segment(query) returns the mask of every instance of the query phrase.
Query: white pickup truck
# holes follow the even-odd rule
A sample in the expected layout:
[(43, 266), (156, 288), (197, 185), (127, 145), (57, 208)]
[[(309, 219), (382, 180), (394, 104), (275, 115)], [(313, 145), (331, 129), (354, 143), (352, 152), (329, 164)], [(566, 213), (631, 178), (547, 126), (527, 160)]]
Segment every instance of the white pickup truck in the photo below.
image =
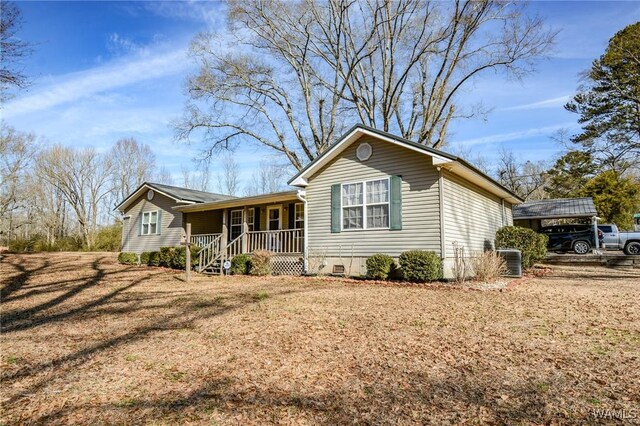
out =
[(605, 244), (605, 250), (624, 250), (625, 253), (629, 255), (640, 255), (640, 232), (620, 232), (615, 224), (601, 224), (597, 226), (603, 234), (602, 242)]

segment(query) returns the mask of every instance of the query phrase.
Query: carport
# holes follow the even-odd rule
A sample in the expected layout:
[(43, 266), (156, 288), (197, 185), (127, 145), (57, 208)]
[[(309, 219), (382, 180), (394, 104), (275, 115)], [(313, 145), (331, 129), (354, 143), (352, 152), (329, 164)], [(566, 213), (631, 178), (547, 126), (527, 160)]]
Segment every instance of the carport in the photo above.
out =
[(571, 198), (553, 199), (529, 201), (513, 207), (513, 215), (514, 225), (524, 227), (530, 228), (537, 231), (542, 227), (542, 220), (567, 219), (586, 219), (590, 221), (597, 215), (596, 209), (592, 197), (585, 197), (583, 198)]

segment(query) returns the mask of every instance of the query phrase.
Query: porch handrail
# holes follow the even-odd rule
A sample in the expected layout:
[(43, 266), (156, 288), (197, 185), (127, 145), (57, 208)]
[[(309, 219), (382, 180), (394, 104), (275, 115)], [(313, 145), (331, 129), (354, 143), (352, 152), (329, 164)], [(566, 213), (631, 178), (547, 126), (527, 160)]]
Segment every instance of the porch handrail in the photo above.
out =
[(204, 247), (211, 243), (214, 239), (222, 235), (221, 233), (211, 233), (207, 234), (195, 234), (191, 235), (191, 243), (199, 247)]
[(198, 253), (198, 271), (201, 272), (207, 268), (215, 261), (220, 257), (221, 251), (222, 234), (214, 235), (210, 242), (202, 247)]
[(248, 241), (247, 248), (250, 253), (256, 250), (265, 250), (277, 253), (302, 253), (304, 245), (304, 239), (303, 229), (287, 229), (286, 230), (252, 231), (248, 232)]
[(227, 245), (225, 249), (225, 259), (230, 259), (237, 255), (242, 253), (242, 240), (245, 233), (241, 233), (240, 235), (230, 242)]

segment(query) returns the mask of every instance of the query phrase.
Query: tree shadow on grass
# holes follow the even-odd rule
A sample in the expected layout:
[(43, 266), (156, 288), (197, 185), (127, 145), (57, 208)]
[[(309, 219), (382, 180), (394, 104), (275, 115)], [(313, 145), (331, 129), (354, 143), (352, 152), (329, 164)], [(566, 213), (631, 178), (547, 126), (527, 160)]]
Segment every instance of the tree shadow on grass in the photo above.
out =
[[(206, 419), (208, 413), (217, 412), (231, 419), (243, 418), (248, 422), (286, 423), (295, 421), (298, 416), (319, 425), (353, 424), (451, 424), (472, 422), (495, 424), (546, 424), (554, 422), (566, 423), (595, 424), (595, 419), (584, 408), (548, 404), (551, 395), (537, 383), (522, 382), (497, 390), (494, 382), (468, 380), (462, 377), (436, 378), (418, 374), (406, 383), (388, 381), (376, 384), (368, 393), (355, 395), (349, 384), (336, 384), (331, 388), (322, 391), (301, 389), (293, 390), (269, 387), (248, 387), (246, 383), (237, 383), (233, 377), (223, 373), (186, 394), (168, 393), (155, 398), (130, 398), (124, 403), (113, 402), (97, 405), (68, 405), (33, 420), (35, 425), (63, 420), (67, 415), (82, 418), (83, 411), (91, 416), (104, 416), (103, 419), (92, 418), (87, 420), (117, 419), (123, 423), (140, 420), (140, 413), (144, 413), (144, 421), (181, 422)], [(500, 393), (509, 395), (508, 399), (500, 399)]]
[(24, 259), (19, 263), (8, 263), (4, 262), (3, 264), (12, 266), (19, 271), (18, 275), (4, 279), (2, 282), (3, 286), (0, 290), (0, 303), (4, 303), (9, 295), (17, 291), (23, 287), (29, 279), (30, 277), (39, 272), (50, 267), (50, 262), (47, 260), (40, 266), (34, 269), (27, 269), (24, 264)]

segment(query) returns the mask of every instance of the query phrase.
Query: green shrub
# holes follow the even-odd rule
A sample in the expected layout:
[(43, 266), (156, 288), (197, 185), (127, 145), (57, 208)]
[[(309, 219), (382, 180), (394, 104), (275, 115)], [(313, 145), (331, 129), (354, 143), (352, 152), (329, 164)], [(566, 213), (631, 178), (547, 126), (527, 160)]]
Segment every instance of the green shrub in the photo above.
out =
[(140, 264), (143, 265), (148, 265), (151, 253), (152, 252), (144, 252), (140, 254)]
[(365, 276), (370, 279), (383, 280), (389, 279), (395, 268), (395, 264), (394, 260), (391, 256), (384, 254), (377, 253), (373, 255), (367, 259), (366, 264), (367, 271)]
[(159, 257), (159, 266), (171, 268), (173, 264), (173, 260), (175, 252), (175, 248), (173, 247), (161, 247)]
[(540, 234), (530, 229), (516, 226), (507, 226), (498, 230), (496, 234), (496, 247), (500, 249), (516, 249), (521, 251), (522, 255), (522, 265), (524, 269), (530, 268), (537, 262), (545, 258), (547, 254), (547, 248), (548, 238), (545, 234)]
[(149, 252), (149, 255), (147, 263), (150, 266), (159, 266), (160, 264), (160, 252), (158, 251), (151, 251), (153, 252)]
[(231, 267), (228, 272), (233, 275), (245, 275), (249, 274), (251, 262), (251, 256), (247, 254), (239, 254), (231, 259)]
[(263, 250), (257, 250), (252, 253), (251, 257), (250, 266), (250, 275), (261, 276), (271, 275), (272, 269), (271, 260), (273, 256), (273, 253)]
[(128, 252), (122, 252), (118, 254), (118, 262), (122, 264), (131, 265), (137, 265), (138, 263), (138, 256), (136, 253)]
[(116, 223), (106, 226), (100, 228), (96, 235), (94, 247), (91, 249), (97, 251), (117, 251), (120, 249), (122, 236), (122, 222), (118, 221)]
[(399, 258), (400, 265), (404, 279), (414, 282), (423, 282), (439, 280), (443, 278), (443, 266), (442, 261), (438, 255), (433, 251), (411, 250), (402, 253)]

